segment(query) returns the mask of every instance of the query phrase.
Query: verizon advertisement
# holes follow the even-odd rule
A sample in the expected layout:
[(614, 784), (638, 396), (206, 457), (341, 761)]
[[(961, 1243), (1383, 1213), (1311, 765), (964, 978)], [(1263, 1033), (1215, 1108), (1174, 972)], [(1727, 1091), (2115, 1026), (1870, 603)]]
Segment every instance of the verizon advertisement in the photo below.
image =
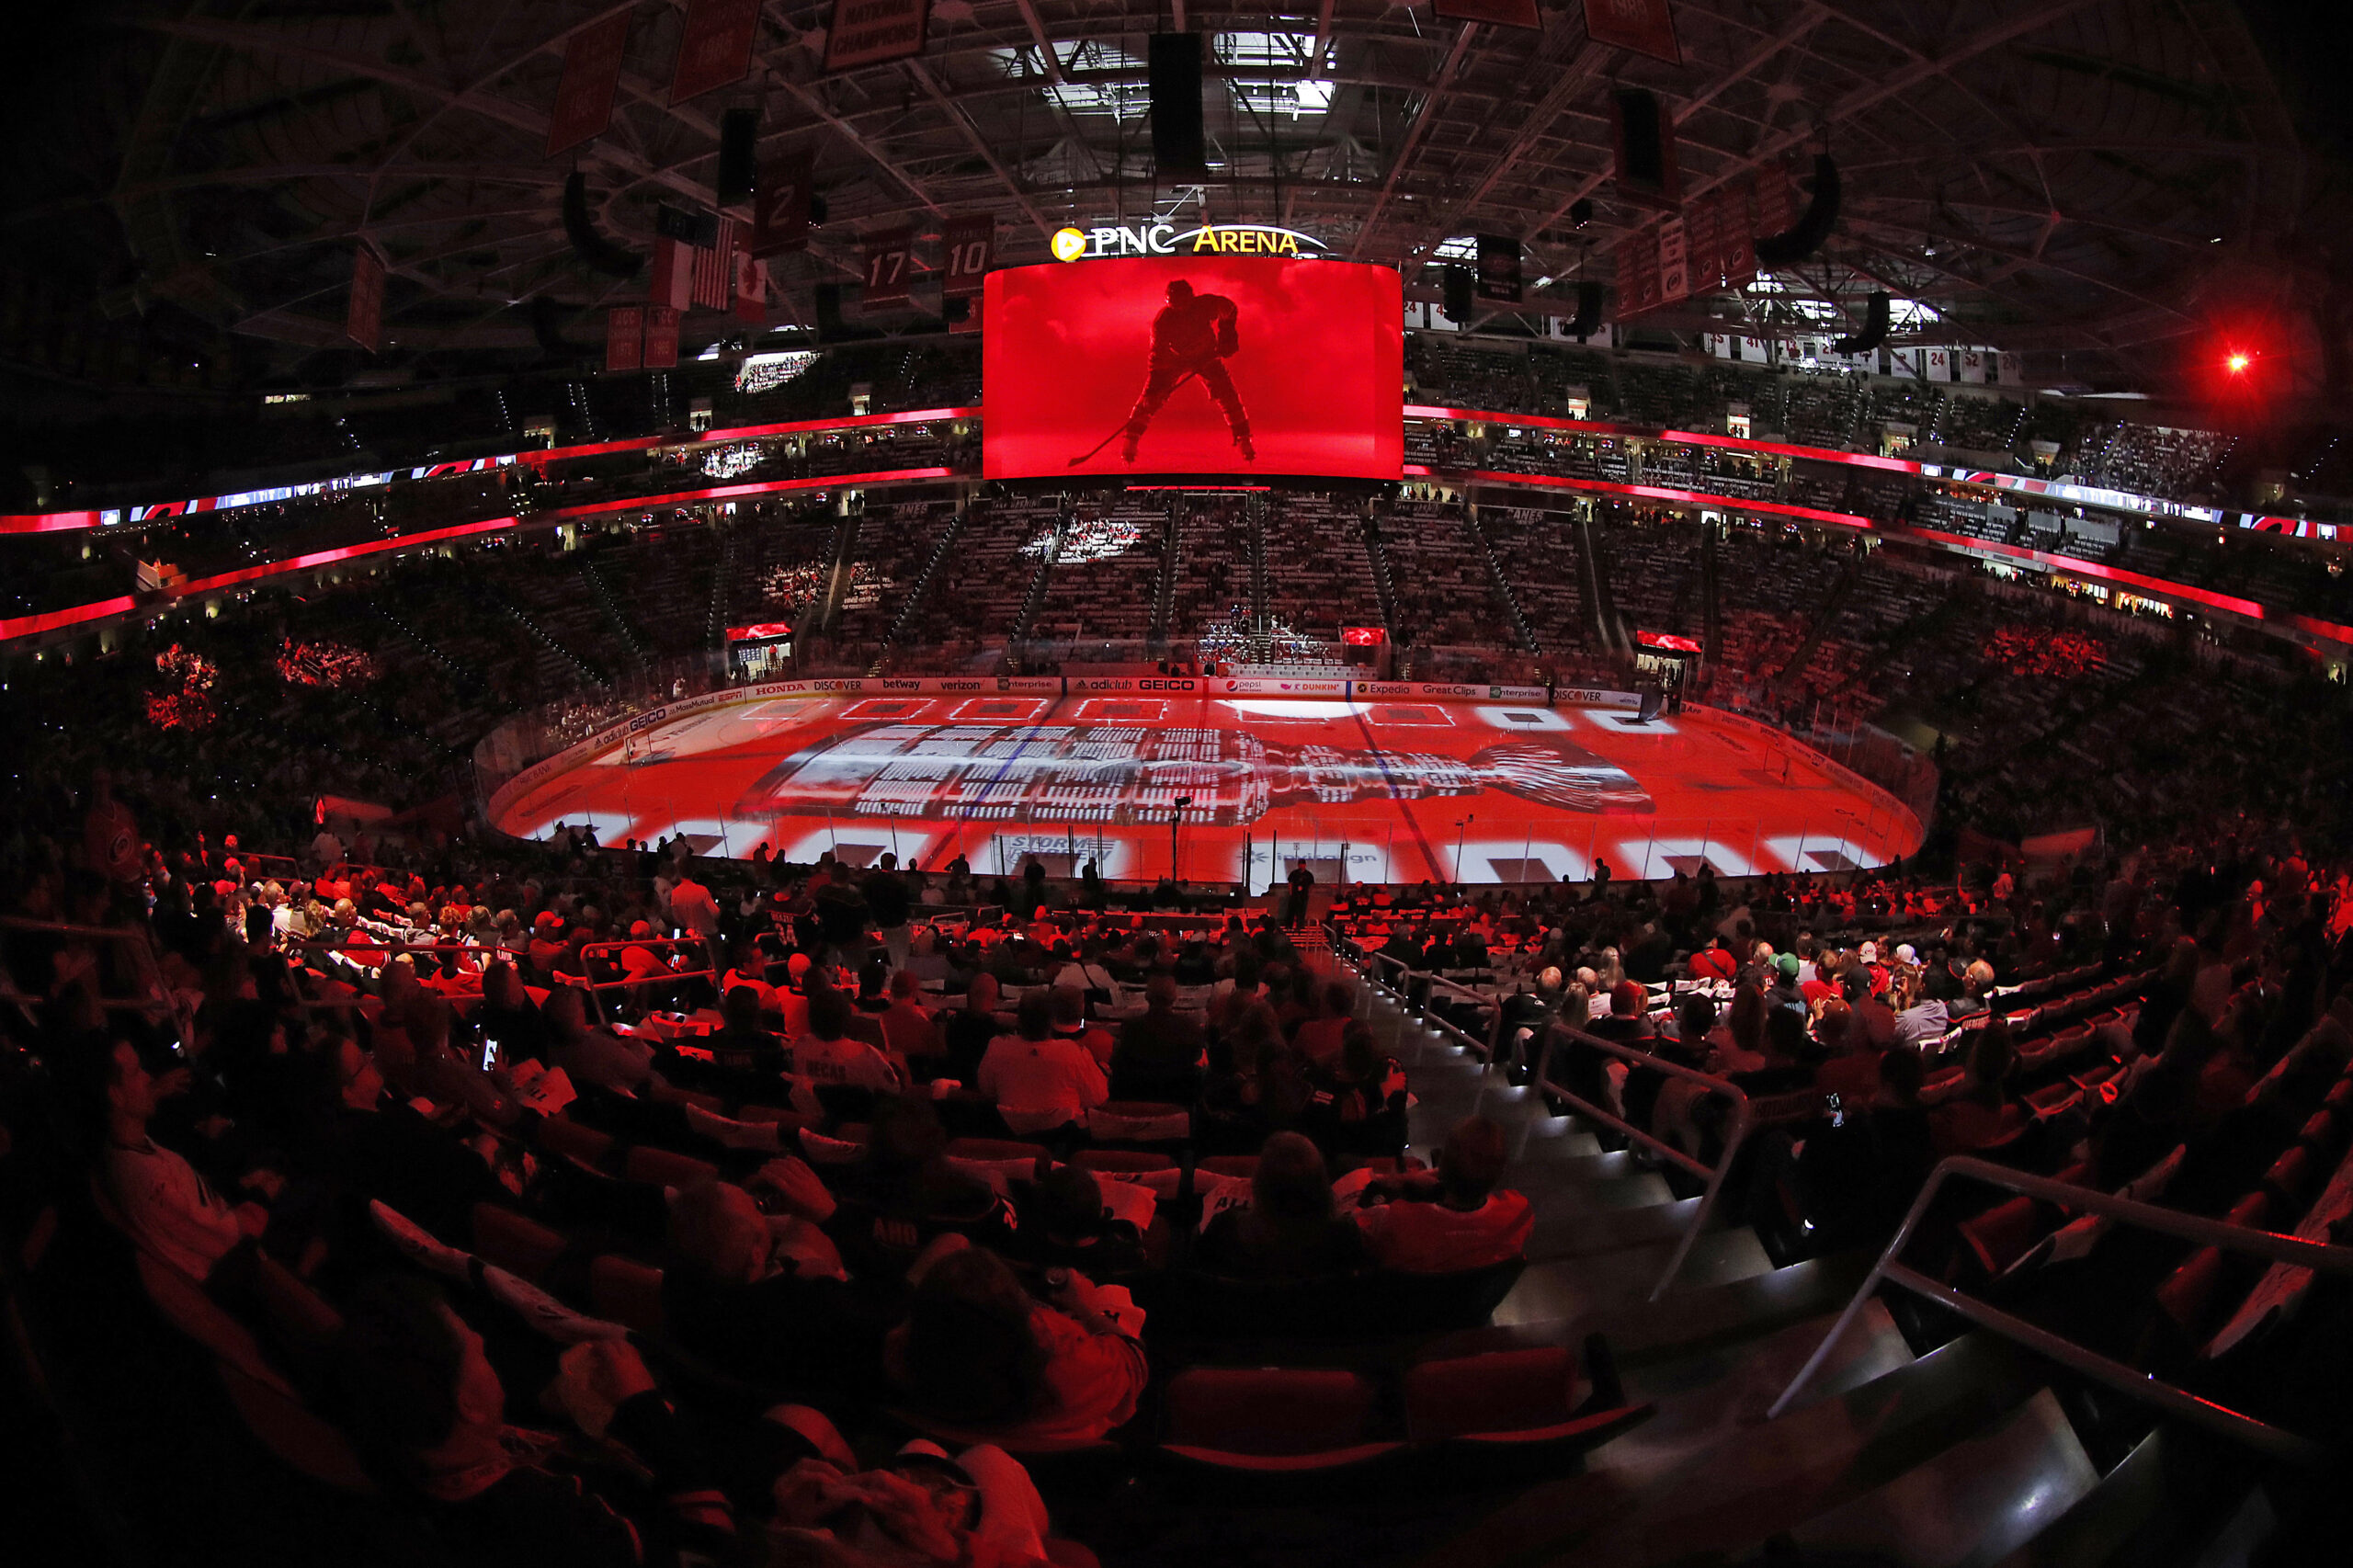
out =
[(1403, 307), (1400, 276), (1385, 267), (1291, 257), (1205, 256), (1086, 260), (999, 270), (987, 275), (983, 314), (984, 474), (989, 480), (1121, 475), (1312, 476), (1397, 481), (1403, 467)]

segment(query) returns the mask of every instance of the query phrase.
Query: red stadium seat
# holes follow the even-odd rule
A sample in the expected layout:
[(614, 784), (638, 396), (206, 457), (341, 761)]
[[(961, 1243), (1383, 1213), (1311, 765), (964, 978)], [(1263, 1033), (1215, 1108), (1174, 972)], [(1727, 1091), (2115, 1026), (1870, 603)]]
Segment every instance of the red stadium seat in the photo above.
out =
[(589, 1262), (588, 1292), (590, 1310), (598, 1316), (625, 1324), (633, 1331), (653, 1337), (664, 1333), (663, 1271), (614, 1256), (599, 1256)]
[(1441, 1442), (1489, 1449), (1524, 1449), (1574, 1444), (1589, 1447), (1647, 1417), (1649, 1407), (1620, 1405), (1612, 1379), (1608, 1408), (1580, 1411), (1575, 1401), (1576, 1362), (1567, 1346), (1551, 1346), (1424, 1361), (1407, 1371), (1403, 1390), (1407, 1437), (1418, 1445)]
[(1398, 1441), (1368, 1439), (1366, 1434), (1375, 1402), (1374, 1384), (1359, 1372), (1337, 1369), (1227, 1369), (1194, 1368), (1176, 1375), (1165, 1389), (1166, 1435), (1161, 1450), (1192, 1463), (1224, 1471), (1292, 1474), (1339, 1470), (1367, 1463), (1399, 1450)]
[(557, 1117), (543, 1119), (539, 1125), (539, 1146), (551, 1153), (567, 1155), (591, 1166), (598, 1165), (612, 1147), (614, 1140), (610, 1134)]
[(491, 1204), (476, 1204), (472, 1211), (472, 1244), (475, 1254), (485, 1263), (499, 1267), (531, 1283), (539, 1284), (569, 1246), (567, 1238), (520, 1215)]
[(710, 1162), (678, 1153), (645, 1145), (631, 1147), (623, 1161), (622, 1173), (626, 1179), (685, 1190), (717, 1181), (719, 1175), (718, 1167)]

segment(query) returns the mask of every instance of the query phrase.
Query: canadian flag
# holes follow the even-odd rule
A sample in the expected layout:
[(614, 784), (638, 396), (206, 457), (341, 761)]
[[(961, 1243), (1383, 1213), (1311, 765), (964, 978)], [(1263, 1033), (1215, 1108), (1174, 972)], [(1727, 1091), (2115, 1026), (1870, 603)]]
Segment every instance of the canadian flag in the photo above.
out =
[(752, 257), (747, 252), (739, 250), (734, 256), (735, 272), (733, 311), (738, 319), (754, 324), (762, 323), (766, 318), (768, 278), (767, 262)]

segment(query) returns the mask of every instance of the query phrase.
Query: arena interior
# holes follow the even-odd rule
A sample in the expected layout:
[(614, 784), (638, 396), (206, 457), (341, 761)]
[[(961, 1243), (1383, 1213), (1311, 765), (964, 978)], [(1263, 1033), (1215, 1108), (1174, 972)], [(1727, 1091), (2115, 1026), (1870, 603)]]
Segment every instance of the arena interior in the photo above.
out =
[(15, 1563), (933, 1568), (2290, 1565), (2347, 1560), (2353, 1328), (2353, 128), (2344, 17), (2276, 0), (1320, 0), (1286, 11), (1089, 0), (95, 0), (19, 11), (0, 200), (0, 721), (12, 739), (0, 915), (0, 1549)]

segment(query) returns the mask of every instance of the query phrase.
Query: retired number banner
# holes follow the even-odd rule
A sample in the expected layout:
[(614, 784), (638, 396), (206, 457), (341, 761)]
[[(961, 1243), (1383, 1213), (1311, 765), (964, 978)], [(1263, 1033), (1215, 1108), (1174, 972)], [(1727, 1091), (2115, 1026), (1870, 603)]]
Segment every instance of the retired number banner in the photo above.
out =
[(980, 295), (993, 258), (995, 220), (992, 214), (960, 216), (948, 221), (943, 229), (943, 296), (949, 298)]
[(870, 235), (865, 242), (862, 302), (867, 308), (907, 303), (910, 286), (912, 231), (904, 227)]

